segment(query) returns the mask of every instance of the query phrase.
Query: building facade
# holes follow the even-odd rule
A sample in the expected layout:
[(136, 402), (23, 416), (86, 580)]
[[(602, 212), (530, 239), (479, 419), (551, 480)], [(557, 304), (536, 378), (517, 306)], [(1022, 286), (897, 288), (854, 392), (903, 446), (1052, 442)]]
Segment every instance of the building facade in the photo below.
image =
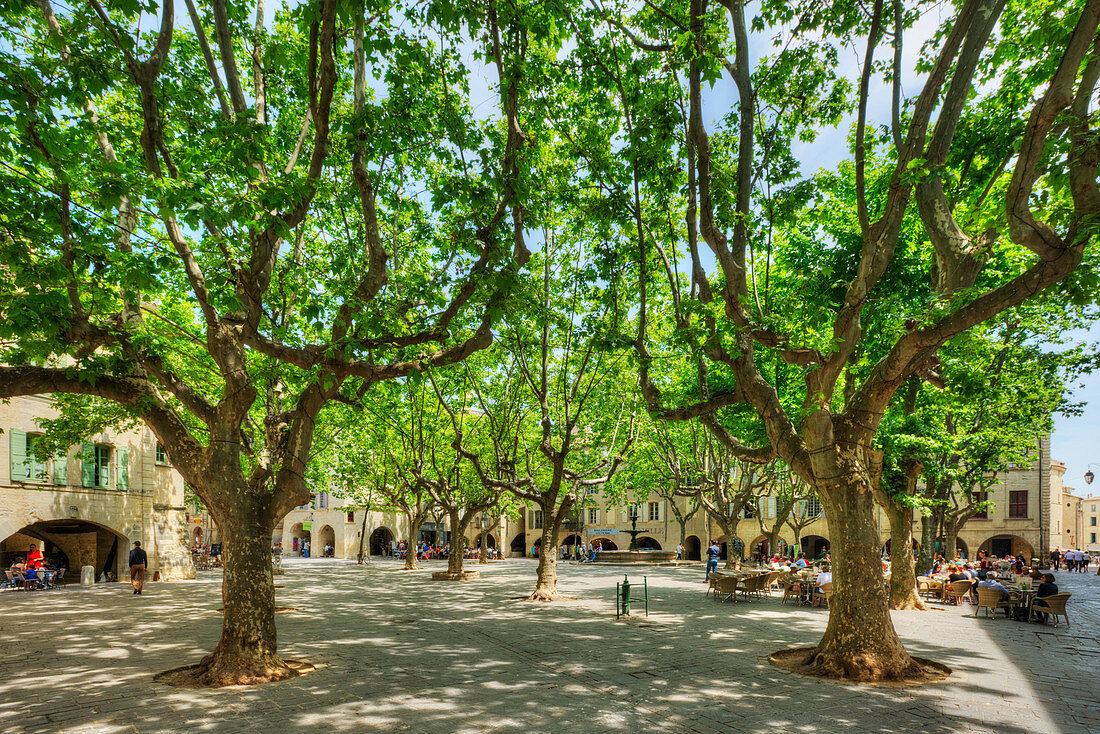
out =
[[(409, 529), (403, 513), (361, 509), (349, 506), (345, 500), (322, 491), (309, 503), (289, 512), (273, 532), (273, 545), (279, 546), (283, 555), (301, 555), (308, 541), (310, 557), (322, 557), (327, 546), (332, 549), (332, 558), (357, 559), (361, 550), (365, 556), (388, 555), (397, 543), (408, 539)], [(501, 540), (516, 534), (516, 521), (508, 517), (488, 516), (478, 519), (490, 529), (486, 539), (487, 547), (498, 549), (504, 556), (515, 555)], [(429, 519), (421, 528), (416, 541), (448, 546), (452, 540), (448, 519), (444, 517)], [(467, 527), (466, 542), (471, 548), (477, 544), (481, 525), (476, 522)]]
[(1080, 499), (1082, 523), (1081, 534), (1082, 549), (1094, 554), (1100, 553), (1100, 495), (1093, 495)]
[(0, 406), (0, 426), (5, 434), (0, 441), (0, 563), (7, 564), (26, 554), (31, 543), (42, 549), (47, 558), (75, 574), (84, 566), (94, 566), (96, 579), (122, 580), (128, 577), (127, 557), (133, 541), (140, 541), (148, 554), (150, 576), (163, 579), (194, 578), (194, 570), (188, 550), (183, 481), (150, 431), (142, 426), (126, 431), (103, 431), (45, 462), (35, 458), (34, 443), (43, 433), (39, 420), (57, 417), (54, 407), (48, 396), (17, 397)]

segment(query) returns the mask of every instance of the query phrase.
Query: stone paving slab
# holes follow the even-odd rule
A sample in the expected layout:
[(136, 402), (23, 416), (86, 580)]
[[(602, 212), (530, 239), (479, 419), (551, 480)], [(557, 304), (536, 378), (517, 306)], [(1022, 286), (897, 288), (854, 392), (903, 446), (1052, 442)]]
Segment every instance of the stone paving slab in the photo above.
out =
[[(649, 580), (651, 617), (614, 620), (614, 587), (624, 569), (562, 565), (562, 590), (576, 600), (544, 605), (517, 600), (534, 587), (535, 562), (517, 559), (480, 567), (483, 579), (461, 583), (429, 581), (441, 563), (408, 573), (389, 560), (358, 566), (327, 559), (286, 559), (277, 602), (296, 610), (277, 615), (283, 654), (319, 665), (316, 673), (261, 687), (198, 691), (175, 689), (152, 682), (154, 673), (197, 660), (216, 643), (220, 629), (220, 572), (203, 572), (196, 581), (151, 584), (140, 598), (119, 583), (35, 593), (0, 592), (0, 664), (9, 673), (0, 684), (0, 732), (157, 732), (414, 731), (419, 733), (692, 731), (713, 732), (968, 732), (1080, 734), (1100, 731), (1096, 681), (1100, 679), (1100, 577), (1058, 573), (1061, 589), (1072, 592), (1070, 628), (974, 618), (970, 606), (894, 613), (894, 623), (911, 652), (945, 663), (955, 671), (947, 681), (921, 687), (864, 686), (803, 678), (770, 667), (767, 654), (786, 647), (814, 644), (828, 620), (826, 610), (781, 605), (777, 597), (734, 604), (707, 600), (700, 567), (644, 568)], [(644, 569), (630, 569), (631, 581), (640, 581)]]

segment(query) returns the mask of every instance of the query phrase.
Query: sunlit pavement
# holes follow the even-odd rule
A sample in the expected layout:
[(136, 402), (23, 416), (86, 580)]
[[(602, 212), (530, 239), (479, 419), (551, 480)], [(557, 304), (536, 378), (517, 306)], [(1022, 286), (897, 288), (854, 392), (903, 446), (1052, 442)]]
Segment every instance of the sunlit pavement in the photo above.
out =
[(36, 593), (0, 592), (0, 663), (7, 675), (0, 685), (0, 731), (101, 732), (236, 731), (595, 732), (665, 731), (730, 732), (1100, 732), (1096, 681), (1100, 679), (1100, 576), (1057, 573), (1061, 589), (1073, 592), (1069, 610), (1072, 628), (976, 619), (970, 606), (895, 613), (895, 625), (913, 653), (945, 663), (956, 671), (946, 682), (914, 688), (860, 686), (808, 679), (771, 668), (766, 655), (783, 647), (813, 644), (826, 626), (825, 610), (780, 605), (779, 597), (736, 604), (706, 600), (702, 568), (649, 568), (629, 573), (634, 584), (648, 576), (651, 616), (616, 622), (612, 597), (622, 568), (568, 565), (561, 568), (562, 590), (576, 601), (540, 605), (516, 599), (534, 588), (535, 562), (520, 559), (480, 566), (481, 581), (434, 584), (428, 576), (441, 562), (411, 573), (386, 560), (359, 567), (339, 560), (286, 559), (286, 575), (277, 578), (278, 604), (296, 609), (278, 615), (281, 649), (287, 657), (315, 663), (319, 670), (295, 680), (245, 689), (180, 690), (152, 682), (154, 673), (196, 661), (218, 641), (221, 572), (203, 573), (198, 581), (150, 584), (139, 598), (123, 583)]

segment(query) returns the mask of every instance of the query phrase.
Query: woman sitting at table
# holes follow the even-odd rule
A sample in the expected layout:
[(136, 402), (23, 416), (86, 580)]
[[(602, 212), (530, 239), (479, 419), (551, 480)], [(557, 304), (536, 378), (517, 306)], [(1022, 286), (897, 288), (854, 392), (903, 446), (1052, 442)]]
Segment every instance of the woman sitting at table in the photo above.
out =
[(1053, 574), (1042, 574), (1042, 580), (1037, 589), (1036, 596), (1032, 603), (1032, 621), (1044, 623), (1047, 621), (1048, 613), (1039, 611), (1038, 607), (1050, 609), (1044, 598), (1060, 593)]
[(824, 596), (824, 592), (821, 587), (825, 584), (832, 582), (832, 574), (829, 572), (821, 572), (814, 581), (815, 586), (813, 606), (819, 606)]
[(957, 565), (949, 566), (948, 572), (949, 571), (947, 582), (951, 583), (962, 580), (967, 580), (968, 577), (962, 572), (962, 568)]
[(1012, 572), (1014, 576), (1021, 576), (1026, 573), (1022, 560), (1016, 560), (1013, 564), (1012, 568)]

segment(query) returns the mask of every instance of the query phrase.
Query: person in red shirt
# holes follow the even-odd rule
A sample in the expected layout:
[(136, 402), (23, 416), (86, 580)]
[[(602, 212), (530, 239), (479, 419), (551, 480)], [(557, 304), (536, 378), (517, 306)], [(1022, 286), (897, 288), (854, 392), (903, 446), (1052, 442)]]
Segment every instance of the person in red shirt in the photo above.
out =
[(25, 566), (29, 569), (40, 569), (44, 564), (44, 558), (42, 553), (34, 544), (30, 544)]

